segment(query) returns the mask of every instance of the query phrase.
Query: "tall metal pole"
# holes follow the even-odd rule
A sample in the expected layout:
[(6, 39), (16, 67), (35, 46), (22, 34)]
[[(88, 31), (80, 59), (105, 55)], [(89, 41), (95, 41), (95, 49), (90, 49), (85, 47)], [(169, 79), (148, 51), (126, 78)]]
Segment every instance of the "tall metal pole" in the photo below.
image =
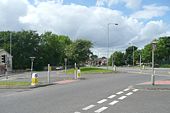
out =
[(108, 35), (107, 33), (108, 37), (108, 46), (107, 59), (107, 69), (108, 71), (109, 63), (109, 38), (110, 40), (109, 35), (109, 25), (114, 24), (115, 25), (119, 25), (116, 23), (108, 23), (108, 27), (107, 25), (108, 29)]
[(108, 46), (107, 59), (107, 69), (108, 71), (109, 61), (109, 27), (110, 23), (108, 23)]
[(133, 47), (133, 68), (134, 66), (134, 45)]
[(141, 67), (142, 58), (141, 53), (140, 54), (140, 69)]
[(152, 43), (152, 72), (151, 81), (152, 85), (155, 85), (155, 76), (154, 73), (155, 75), (154, 70), (154, 52), (156, 48), (156, 42), (154, 40)]
[(30, 57), (31, 61), (31, 78), (32, 78), (33, 66), (33, 64), (35, 57)]
[(12, 61), (12, 33), (10, 33), (10, 61), (11, 73), (13, 69), (12, 63), (13, 59)]
[(152, 85), (156, 84), (154, 83), (155, 79), (154, 72), (154, 49), (152, 47), (152, 74), (151, 79)]

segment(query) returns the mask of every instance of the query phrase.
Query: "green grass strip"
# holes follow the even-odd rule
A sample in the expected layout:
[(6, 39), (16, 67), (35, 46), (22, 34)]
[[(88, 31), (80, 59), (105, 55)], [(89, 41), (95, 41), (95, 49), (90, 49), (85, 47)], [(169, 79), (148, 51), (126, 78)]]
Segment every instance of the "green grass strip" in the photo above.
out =
[(30, 82), (18, 81), (0, 81), (0, 86), (29, 86), (30, 84)]
[[(98, 73), (109, 73), (113, 71), (111, 70), (104, 69), (93, 67), (82, 67), (80, 68), (81, 72), (81, 73), (85, 74)], [(67, 69), (67, 74), (73, 74), (74, 73), (74, 69), (69, 69), (68, 71)]]

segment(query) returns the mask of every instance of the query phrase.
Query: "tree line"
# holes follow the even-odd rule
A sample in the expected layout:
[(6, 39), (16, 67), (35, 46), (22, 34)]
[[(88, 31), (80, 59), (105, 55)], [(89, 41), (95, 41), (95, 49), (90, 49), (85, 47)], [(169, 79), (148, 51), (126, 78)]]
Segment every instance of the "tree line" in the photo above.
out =
[(35, 31), (31, 30), (27, 31), (23, 30), (25, 31), (20, 31), (16, 32), (12, 31), (1, 31), (0, 34), (0, 48), (5, 50), (10, 53), (10, 33), (12, 36), (12, 42), (11, 46), (12, 48), (13, 64), (13, 68), (16, 69), (26, 69), (30, 68), (30, 66), (31, 62), (30, 57), (35, 57), (34, 64), (34, 69), (38, 70), (42, 70), (47, 64), (51, 64), (53, 66), (63, 66), (64, 64), (64, 58), (68, 58), (67, 59), (69, 65), (74, 65), (74, 63), (81, 64), (82, 64), (88, 59), (90, 54), (93, 54), (90, 50), (90, 48), (94, 45), (88, 40), (78, 39), (74, 41), (71, 40), (68, 36), (60, 35), (55, 34), (51, 32), (47, 32), (40, 34)]
[[(118, 66), (129, 65), (133, 65), (133, 57), (134, 59), (134, 65), (136, 65), (140, 63), (140, 56), (141, 58), (142, 64), (144, 64), (151, 65), (152, 59), (152, 42), (148, 43), (150, 44), (145, 45), (143, 49), (137, 49), (139, 48), (135, 46), (131, 46), (126, 49), (125, 52), (117, 51), (112, 54), (109, 59), (109, 63), (111, 66), (112, 62), (113, 60), (114, 62), (114, 64)], [(166, 37), (161, 37), (158, 39), (153, 40), (156, 41), (155, 57), (155, 65), (160, 66), (161, 66), (165, 65), (170, 64), (170, 36), (164, 36)]]

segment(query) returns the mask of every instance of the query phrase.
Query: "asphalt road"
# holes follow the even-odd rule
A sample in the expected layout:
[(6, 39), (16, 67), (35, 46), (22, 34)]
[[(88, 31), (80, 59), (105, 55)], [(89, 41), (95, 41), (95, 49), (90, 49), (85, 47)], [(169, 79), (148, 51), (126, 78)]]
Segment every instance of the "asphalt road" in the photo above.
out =
[[(150, 75), (146, 75), (122, 73), (114, 73), (110, 74), (105, 74), (85, 75), (82, 76), (86, 79), (76, 81), (68, 84), (56, 85), (38, 88), (33, 89), (21, 90), (16, 89), (10, 90), (4, 90), (0, 89), (0, 113), (169, 113), (170, 109), (169, 107), (170, 103), (170, 91), (149, 91), (134, 89), (130, 89), (129, 86), (144, 82), (150, 80)], [(157, 79), (169, 79), (169, 77), (157, 77)]]

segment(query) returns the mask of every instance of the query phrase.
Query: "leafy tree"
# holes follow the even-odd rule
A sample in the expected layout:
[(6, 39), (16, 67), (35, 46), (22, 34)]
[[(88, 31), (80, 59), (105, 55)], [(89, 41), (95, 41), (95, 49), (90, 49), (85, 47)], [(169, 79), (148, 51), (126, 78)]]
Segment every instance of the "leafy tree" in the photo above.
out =
[(120, 52), (121, 51), (117, 51), (112, 54), (110, 60), (109, 58), (110, 65), (112, 62), (112, 58), (113, 60), (115, 65), (117, 66), (121, 66), (125, 64), (124, 53)]
[[(135, 53), (136, 49), (137, 51), (137, 47), (135, 46), (131, 46), (126, 49), (125, 58), (127, 64), (133, 65), (133, 51), (135, 56)], [(134, 61), (135, 62), (136, 62), (135, 58)]]
[(85, 61), (89, 59), (89, 55), (93, 53), (90, 51), (91, 46), (92, 48), (92, 43), (90, 41), (86, 40), (78, 39), (80, 40), (77, 40), (71, 44), (67, 46), (65, 51), (67, 58), (72, 59), (72, 62), (75, 62), (79, 64), (84, 63), (85, 63)]

